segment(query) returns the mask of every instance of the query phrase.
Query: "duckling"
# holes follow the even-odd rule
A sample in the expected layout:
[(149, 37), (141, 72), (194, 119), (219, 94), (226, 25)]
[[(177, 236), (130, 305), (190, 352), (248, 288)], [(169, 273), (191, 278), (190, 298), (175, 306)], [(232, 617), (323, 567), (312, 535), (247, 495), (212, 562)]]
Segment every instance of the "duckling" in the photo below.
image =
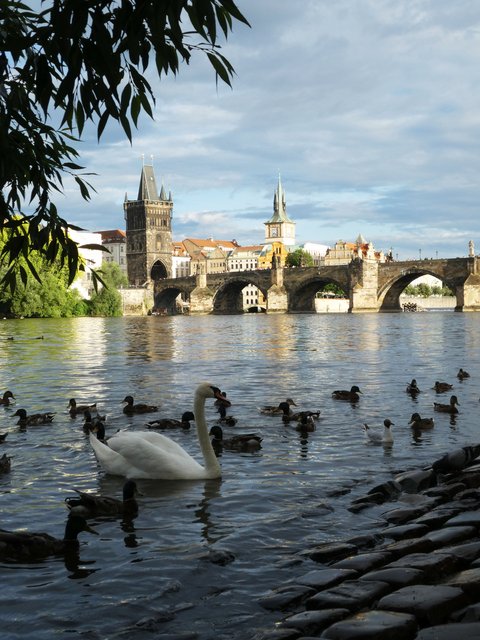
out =
[(458, 412), (456, 405), (459, 405), (458, 400), (456, 395), (452, 395), (449, 404), (443, 404), (434, 402), (434, 410), (440, 412), (452, 414), (457, 414)]
[(88, 434), (93, 430), (101, 423), (103, 424), (106, 419), (106, 416), (101, 416), (97, 414), (96, 416), (92, 416), (90, 410), (84, 410), (84, 416), (83, 431)]
[(281, 402), (278, 406), (273, 406), (269, 405), (265, 406), (259, 408), (260, 413), (267, 415), (280, 415), (285, 414), (285, 405), (287, 405), (290, 412), (290, 406), (298, 406), (291, 398), (287, 398), (285, 402)]
[(123, 487), (123, 500), (111, 497), (91, 494), (76, 490), (78, 497), (68, 497), (65, 499), (66, 505), (71, 514), (81, 516), (85, 518), (92, 518), (111, 515), (117, 516), (119, 515), (133, 517), (137, 515), (138, 511), (138, 505), (134, 495), (137, 493), (137, 486), (134, 480), (127, 480)]
[(154, 412), (158, 411), (158, 406), (149, 405), (142, 403), (134, 404), (133, 396), (129, 395), (124, 398), (122, 402), (127, 404), (123, 407), (123, 412), (128, 415), (143, 413)]
[(80, 414), (84, 414), (85, 411), (89, 411), (96, 410), (97, 405), (96, 403), (90, 404), (77, 405), (76, 400), (72, 397), (69, 401), (67, 409), (68, 409), (71, 417), (73, 418)]
[(11, 403), (12, 405), (11, 400), (15, 400), (15, 398), (12, 392), (8, 390), (4, 392), (2, 397), (0, 397), (0, 405), (9, 406)]
[(413, 429), (422, 430), (426, 429), (430, 429), (434, 427), (434, 418), (421, 418), (420, 414), (414, 413), (411, 417), (409, 424)]
[(28, 415), (25, 409), (19, 409), (12, 415), (20, 417), (17, 423), (20, 427), (32, 426), (36, 426), (50, 423), (54, 420), (55, 413), (48, 412), (44, 413), (39, 413)]
[(218, 407), (218, 411), (220, 415), (218, 422), (224, 424), (228, 426), (233, 426), (237, 423), (237, 419), (235, 417), (228, 415), (226, 415), (226, 407), (225, 405), (221, 405)]
[(367, 441), (376, 444), (380, 444), (389, 445), (393, 444), (393, 434), (391, 428), (395, 424), (389, 419), (385, 419), (383, 424), (384, 426), (383, 434), (377, 431), (372, 429), (369, 425), (365, 423), (363, 427), (366, 438)]
[(0, 459), (0, 474), (10, 472), (11, 468), (11, 458), (5, 454), (3, 454), (3, 455)]
[(213, 425), (210, 430), (209, 435), (213, 436), (212, 443), (214, 449), (224, 447), (228, 449), (240, 451), (251, 451), (259, 449), (261, 446), (262, 438), (255, 434), (250, 434), (234, 435), (227, 439), (223, 438), (223, 431), (220, 425)]
[(353, 403), (359, 401), (361, 392), (358, 386), (355, 385), (351, 387), (350, 391), (346, 390), (339, 390), (333, 391), (332, 396), (333, 399), (341, 400), (345, 400)]
[(190, 422), (196, 420), (192, 411), (188, 411), (183, 413), (180, 420), (167, 418), (163, 418), (152, 421), (147, 423), (147, 427), (150, 429), (154, 429), (159, 428), (164, 429), (177, 428), (190, 429)]
[(417, 394), (421, 392), (421, 391), (418, 386), (417, 383), (416, 379), (412, 379), (412, 381), (411, 382), (407, 384), (406, 391), (408, 393), (412, 396), (416, 396)]
[(436, 381), (433, 388), (436, 392), (437, 393), (443, 393), (453, 388), (453, 385), (449, 384), (450, 383)]
[(96, 531), (89, 527), (85, 519), (79, 516), (70, 515), (67, 520), (63, 539), (56, 538), (47, 533), (19, 532), (0, 530), (0, 559), (10, 561), (25, 562), (29, 562), (44, 558), (53, 555), (63, 555), (78, 550), (79, 544), (77, 537), (79, 533), (84, 531), (98, 535)]
[(461, 381), (465, 379), (470, 377), (470, 374), (466, 371), (461, 368), (460, 368), (457, 374), (457, 378)]

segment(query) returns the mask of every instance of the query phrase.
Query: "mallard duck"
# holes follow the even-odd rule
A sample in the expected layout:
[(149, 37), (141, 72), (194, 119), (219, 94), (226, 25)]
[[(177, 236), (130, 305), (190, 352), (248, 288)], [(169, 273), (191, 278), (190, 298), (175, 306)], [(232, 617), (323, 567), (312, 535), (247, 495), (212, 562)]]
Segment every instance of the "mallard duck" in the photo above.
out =
[(127, 395), (122, 402), (127, 404), (123, 407), (123, 412), (128, 415), (137, 414), (143, 413), (154, 412), (158, 411), (158, 406), (141, 403), (134, 404), (134, 399), (131, 395)]
[(8, 406), (11, 404), (10, 400), (15, 400), (15, 398), (12, 392), (8, 390), (4, 392), (2, 397), (0, 397), (0, 405)]
[(449, 384), (450, 383), (436, 381), (433, 388), (436, 392), (437, 393), (443, 393), (453, 388), (453, 385)]
[(98, 422), (90, 431), (90, 433), (94, 434), (97, 438), (99, 440), (103, 443), (105, 443), (106, 442), (105, 437), (105, 426), (103, 422)]
[(24, 409), (19, 409), (12, 415), (20, 417), (17, 423), (20, 427), (30, 426), (34, 426), (51, 423), (54, 419), (55, 413), (48, 412), (44, 413), (38, 413), (27, 415), (27, 411)]
[(282, 417), (283, 422), (299, 422), (307, 418), (313, 421), (319, 418), (321, 412), (320, 410), (314, 411), (306, 410), (294, 413), (290, 413), (290, 409), (286, 406), (284, 409), (284, 413)]
[(0, 474), (2, 473), (6, 473), (10, 472), (11, 468), (11, 458), (5, 454), (3, 454), (3, 455), (0, 459)]
[(68, 409), (71, 417), (75, 417), (79, 414), (83, 414), (88, 411), (96, 410), (97, 404), (95, 403), (89, 404), (77, 405), (76, 400), (72, 397), (69, 401), (67, 409)]
[(430, 429), (434, 427), (434, 418), (422, 418), (419, 413), (414, 413), (411, 417), (409, 424), (413, 429), (422, 430), (426, 429)]
[(267, 405), (259, 408), (260, 413), (267, 415), (285, 415), (285, 405), (287, 405), (290, 412), (290, 406), (297, 406), (295, 402), (291, 398), (287, 398), (285, 402), (281, 402), (276, 406)]
[(233, 426), (237, 423), (237, 419), (232, 416), (227, 416), (226, 411), (226, 406), (230, 406), (230, 402), (229, 405), (224, 404), (220, 404), (218, 407), (218, 411), (220, 415), (218, 422), (224, 424), (228, 426)]
[(365, 435), (367, 441), (376, 444), (393, 444), (393, 434), (391, 428), (395, 424), (389, 419), (385, 419), (383, 424), (384, 426), (383, 432), (380, 432), (371, 428), (368, 424), (364, 423), (363, 427)]
[(83, 432), (88, 433), (93, 430), (95, 430), (100, 424), (104, 425), (103, 424), (106, 419), (106, 416), (101, 416), (97, 414), (96, 416), (92, 416), (90, 410), (84, 410), (84, 415)]
[(295, 428), (297, 431), (304, 432), (311, 432), (315, 431), (316, 427), (315, 423), (315, 419), (312, 415), (308, 415), (308, 412), (306, 412), (297, 420)]
[(458, 412), (456, 405), (459, 405), (458, 400), (456, 395), (452, 395), (449, 404), (443, 404), (434, 402), (434, 410), (440, 412), (452, 414), (457, 414)]
[(180, 420), (167, 418), (163, 418), (148, 422), (146, 426), (150, 429), (154, 429), (158, 428), (163, 429), (177, 428), (190, 429), (190, 422), (195, 420), (194, 414), (190, 411), (185, 411), (182, 415)]
[(96, 531), (89, 527), (85, 519), (79, 516), (70, 515), (67, 520), (63, 539), (56, 538), (47, 533), (20, 532), (0, 530), (0, 559), (10, 561), (29, 562), (44, 558), (53, 555), (63, 555), (69, 552), (78, 550), (79, 544), (77, 537), (79, 533), (84, 531), (98, 535)]
[(415, 396), (422, 391), (418, 387), (416, 379), (411, 379), (413, 380), (409, 383), (408, 383), (406, 388), (406, 392), (413, 396)]
[(78, 497), (68, 497), (64, 500), (71, 514), (78, 515), (87, 518), (93, 518), (101, 516), (113, 515), (115, 516), (119, 515), (132, 517), (137, 515), (138, 511), (138, 505), (135, 496), (137, 492), (137, 486), (134, 480), (127, 480), (123, 487), (123, 500), (111, 497), (87, 493), (77, 490)]
[(470, 377), (470, 374), (466, 371), (461, 368), (460, 368), (457, 374), (457, 378), (460, 380), (463, 380)]
[(349, 401), (350, 402), (355, 402), (359, 401), (361, 392), (358, 386), (353, 385), (350, 390), (337, 390), (332, 392), (332, 397), (333, 399)]
[(255, 434), (238, 434), (225, 439), (223, 436), (223, 431), (220, 425), (213, 425), (210, 430), (209, 435), (213, 436), (212, 441), (212, 445), (214, 448), (219, 447), (240, 451), (252, 451), (261, 447), (262, 438)]

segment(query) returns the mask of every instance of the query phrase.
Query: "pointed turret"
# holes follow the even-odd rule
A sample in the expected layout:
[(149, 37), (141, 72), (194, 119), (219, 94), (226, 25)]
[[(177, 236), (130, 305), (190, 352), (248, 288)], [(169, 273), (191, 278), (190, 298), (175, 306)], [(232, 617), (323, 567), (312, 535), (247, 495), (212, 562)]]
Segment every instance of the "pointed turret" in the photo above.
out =
[(142, 171), (140, 181), (138, 195), (137, 200), (142, 201), (148, 200), (150, 201), (154, 201), (158, 200), (158, 193), (153, 166), (147, 165), (142, 167)]

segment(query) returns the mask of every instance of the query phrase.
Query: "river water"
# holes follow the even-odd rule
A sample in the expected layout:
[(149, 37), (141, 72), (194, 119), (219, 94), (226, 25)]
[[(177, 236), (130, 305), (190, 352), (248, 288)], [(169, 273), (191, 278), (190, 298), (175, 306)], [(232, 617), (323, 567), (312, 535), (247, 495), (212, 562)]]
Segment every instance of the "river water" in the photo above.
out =
[[(0, 452), (12, 457), (12, 472), (0, 476), (1, 529), (43, 531), (62, 538), (66, 516), (64, 500), (75, 488), (120, 497), (123, 479), (106, 475), (98, 466), (79, 418), (72, 420), (67, 412), (68, 399), (98, 403), (100, 413), (107, 415), (107, 436), (119, 429), (141, 429), (151, 417), (178, 417), (191, 407), (196, 383), (206, 380), (226, 391), (238, 424), (224, 429), (229, 434), (254, 431), (263, 437), (261, 450), (254, 453), (222, 452), (223, 479), (216, 481), (139, 481), (139, 516), (131, 523), (105, 518), (91, 522), (100, 535), (81, 534), (80, 563), (73, 567), (58, 557), (28, 564), (0, 563), (3, 587), (0, 609), (0, 624), (2, 639), (63, 637), (144, 639), (149, 638), (248, 639), (273, 626), (279, 615), (261, 609), (258, 597), (312, 568), (299, 552), (321, 542), (337, 540), (375, 530), (381, 525), (369, 510), (354, 514), (348, 510), (351, 501), (399, 472), (427, 465), (448, 451), (479, 441), (480, 314), (429, 312), (421, 314), (188, 316), (97, 319), (4, 320), (0, 325), (0, 392), (10, 389), (27, 412), (56, 411), (54, 423), (20, 431), (12, 415), (16, 407), (0, 408), (0, 433), (9, 432)], [(436, 380), (453, 382), (462, 412), (453, 423), (448, 415), (436, 414), (435, 428), (416, 439), (407, 424), (414, 410), (431, 417), (434, 401), (448, 401), (449, 396), (437, 396), (431, 388)], [(302, 408), (322, 411), (316, 431), (305, 437), (278, 418), (260, 415), (258, 406), (279, 403), (289, 396)], [(394, 445), (389, 449), (365, 444), (361, 424), (380, 425), (387, 416), (394, 422)], [(137, 402), (159, 403), (161, 411), (151, 416), (124, 417), (121, 400), (130, 393)], [(357, 407), (331, 399), (332, 390), (358, 385), (363, 393)], [(199, 459), (194, 427), (189, 431), (166, 432)], [(413, 401), (405, 392), (406, 385), (414, 376), (423, 392)], [(207, 421), (213, 424), (217, 417), (211, 400), (206, 402)], [(471, 373), (471, 378), (461, 383), (455, 377), (460, 366)], [(232, 560), (219, 564), (218, 557)]]

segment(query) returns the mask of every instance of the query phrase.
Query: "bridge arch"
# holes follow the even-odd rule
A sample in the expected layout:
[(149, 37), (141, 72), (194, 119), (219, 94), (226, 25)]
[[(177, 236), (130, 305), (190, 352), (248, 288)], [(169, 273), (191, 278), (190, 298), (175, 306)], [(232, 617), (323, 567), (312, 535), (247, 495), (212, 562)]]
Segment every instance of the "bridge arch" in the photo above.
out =
[(175, 313), (177, 309), (177, 299), (180, 294), (184, 302), (188, 305), (190, 297), (190, 290), (177, 286), (169, 286), (161, 289), (154, 294), (154, 310), (161, 310), (170, 313)]
[(156, 260), (153, 264), (150, 271), (150, 277), (152, 281), (154, 281), (168, 278), (169, 276), (167, 268), (165, 264), (160, 260)]
[(266, 300), (267, 292), (265, 288), (259, 281), (258, 277), (255, 276), (255, 272), (251, 272), (238, 272), (239, 275), (230, 275), (227, 281), (223, 284), (219, 286), (215, 293), (213, 300), (213, 313), (222, 314), (237, 314), (244, 313), (243, 296), (242, 292), (245, 287), (249, 285), (255, 286), (263, 295)]
[(335, 271), (331, 269), (331, 273), (322, 273), (322, 270), (318, 270), (314, 273), (306, 271), (304, 276), (295, 282), (294, 286), (285, 282), (288, 294), (289, 302), (288, 308), (289, 312), (298, 313), (316, 313), (315, 300), (317, 292), (328, 284), (332, 284), (342, 289), (348, 298), (350, 294), (350, 283), (345, 267), (341, 270)]
[(406, 287), (419, 277), (426, 275), (430, 275), (440, 280), (454, 292), (457, 297), (457, 305), (458, 301), (457, 282), (447, 279), (443, 270), (439, 272), (434, 269), (428, 268), (424, 268), (413, 265), (402, 270), (402, 272), (387, 280), (379, 290), (378, 294), (379, 306), (379, 311), (401, 311), (400, 296)]

